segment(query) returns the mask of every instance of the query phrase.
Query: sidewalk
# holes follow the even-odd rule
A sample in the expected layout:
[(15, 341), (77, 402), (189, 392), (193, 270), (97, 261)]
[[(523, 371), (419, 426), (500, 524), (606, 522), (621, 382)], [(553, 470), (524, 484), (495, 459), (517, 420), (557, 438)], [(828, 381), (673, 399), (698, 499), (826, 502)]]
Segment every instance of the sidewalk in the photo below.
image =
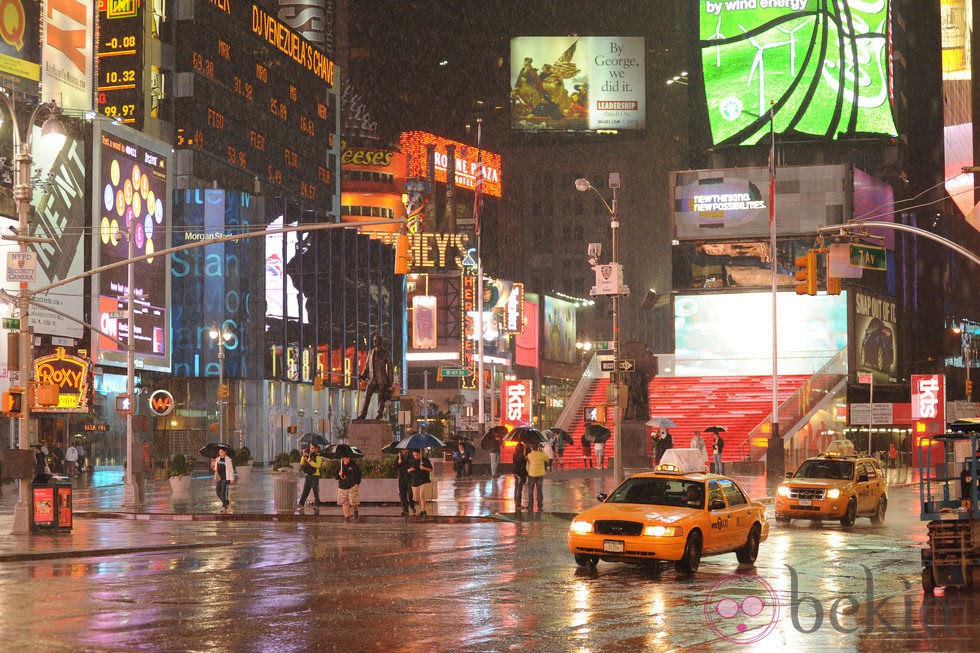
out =
[[(227, 512), (222, 512), (209, 474), (199, 473), (193, 477), (191, 494), (180, 501), (173, 497), (167, 478), (148, 480), (144, 506), (138, 510), (122, 507), (122, 468), (106, 468), (85, 479), (74, 479), (74, 526), (71, 532), (24, 535), (11, 535), (14, 506), (19, 498), (16, 483), (3, 484), (0, 496), (0, 562), (33, 559), (72, 557), (224, 545), (235, 536), (234, 529), (216, 529), (214, 523), (253, 523), (261, 521), (273, 523), (343, 523), (342, 512), (333, 496), (321, 496), (327, 505), (295, 511), (274, 511), (274, 474), (270, 468), (255, 468), (249, 483), (233, 485), (230, 492), (231, 506)], [(481, 476), (457, 480), (451, 476), (436, 476), (436, 499), (427, 506), (428, 523), (471, 523), (514, 519), (513, 475)], [(551, 472), (544, 484), (544, 509), (553, 518), (566, 519), (596, 503), (596, 494), (614, 489), (611, 470), (560, 470)], [(361, 521), (405, 523), (396, 496), (387, 504), (361, 504)], [(761, 498), (765, 496), (765, 477), (737, 477), (751, 497)]]

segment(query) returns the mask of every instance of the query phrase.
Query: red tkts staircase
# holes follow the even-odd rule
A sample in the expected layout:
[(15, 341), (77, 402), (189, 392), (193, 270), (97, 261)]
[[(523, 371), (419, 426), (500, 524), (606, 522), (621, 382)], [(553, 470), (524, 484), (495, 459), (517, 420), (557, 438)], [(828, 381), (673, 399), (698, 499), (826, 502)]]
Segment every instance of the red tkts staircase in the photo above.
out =
[[(701, 431), (710, 426), (723, 426), (728, 429), (722, 436), (725, 442), (723, 461), (742, 461), (748, 454), (748, 434), (772, 413), (772, 376), (707, 376), (703, 377), (657, 377), (649, 384), (650, 416), (671, 418), (678, 426), (670, 429), (674, 447), (688, 447), (695, 431)], [(575, 444), (565, 446), (563, 458), (564, 468), (581, 468), (585, 466), (580, 439), (586, 430), (581, 408), (569, 430)], [(809, 379), (809, 375), (779, 376), (778, 399), (781, 404)], [(608, 379), (596, 379), (593, 383), (581, 407), (604, 405)], [(605, 455), (608, 467), (613, 455), (613, 439), (606, 443)], [(713, 434), (703, 433), (709, 455), (713, 444)], [(647, 450), (652, 454), (650, 434), (654, 429), (648, 427)], [(612, 415), (608, 414), (605, 426), (612, 428)]]

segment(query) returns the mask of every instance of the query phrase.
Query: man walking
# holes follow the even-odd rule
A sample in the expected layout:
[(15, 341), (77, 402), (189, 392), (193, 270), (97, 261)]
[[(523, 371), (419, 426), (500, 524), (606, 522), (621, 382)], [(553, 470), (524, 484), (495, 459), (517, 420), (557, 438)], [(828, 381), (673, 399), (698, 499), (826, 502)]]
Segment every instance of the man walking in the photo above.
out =
[(338, 483), (338, 502), (342, 507), (345, 521), (359, 521), (359, 485), (362, 478), (360, 469), (356, 462), (350, 457), (341, 457), (341, 463), (336, 475)]
[(325, 460), (319, 453), (319, 446), (315, 443), (311, 443), (308, 454), (305, 449), (300, 461), (300, 469), (304, 472), (305, 476), (304, 484), (301, 496), (297, 507), (301, 508), (305, 505), (311, 489), (314, 497), (314, 506), (318, 509), (321, 504), (319, 489), (319, 482), (321, 475), (321, 466), (325, 464)]
[(714, 456), (715, 474), (724, 474), (724, 469), (722, 459), (724, 445), (724, 441), (718, 431), (715, 437), (715, 441), (713, 451)]
[(496, 478), (498, 474), (498, 469), (501, 456), (501, 437), (495, 427), (492, 437), (489, 453), (491, 476)]
[(543, 509), (543, 480), (546, 473), (546, 466), (549, 458), (542, 449), (542, 445), (538, 442), (527, 456), (528, 490), (528, 513), (535, 513), (535, 499), (537, 503), (537, 512), (541, 513)]
[(74, 475), (76, 469), (78, 458), (78, 453), (76, 448), (71, 444), (67, 449), (65, 455), (66, 464), (67, 468), (66, 471), (69, 476)]
[(696, 431), (691, 441), (691, 447), (700, 453), (702, 462), (706, 464), (708, 460), (706, 445), (700, 431)]
[(408, 470), (414, 466), (414, 459), (411, 451), (404, 449), (399, 452), (398, 463), (398, 476), (399, 496), (402, 507), (402, 516), (407, 516), (410, 512), (414, 515), (416, 510), (411, 482), (411, 475)]

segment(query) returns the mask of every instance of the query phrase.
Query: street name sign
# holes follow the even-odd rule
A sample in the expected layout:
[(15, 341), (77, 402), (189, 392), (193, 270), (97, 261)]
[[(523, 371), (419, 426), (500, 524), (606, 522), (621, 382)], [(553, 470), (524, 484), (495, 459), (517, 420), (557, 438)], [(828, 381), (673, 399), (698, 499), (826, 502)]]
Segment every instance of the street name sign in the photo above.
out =
[(877, 270), (885, 271), (887, 268), (886, 250), (881, 247), (851, 243), (850, 246), (850, 264), (864, 269)]
[(445, 368), (440, 368), (439, 374), (444, 377), (458, 377), (462, 378), (470, 375), (471, 371), (466, 368), (447, 368), (443, 367)]
[(596, 351), (612, 351), (613, 349), (612, 343), (609, 341), (599, 341), (594, 343), (594, 347)]
[(2, 318), (2, 329), (20, 329), (20, 318)]

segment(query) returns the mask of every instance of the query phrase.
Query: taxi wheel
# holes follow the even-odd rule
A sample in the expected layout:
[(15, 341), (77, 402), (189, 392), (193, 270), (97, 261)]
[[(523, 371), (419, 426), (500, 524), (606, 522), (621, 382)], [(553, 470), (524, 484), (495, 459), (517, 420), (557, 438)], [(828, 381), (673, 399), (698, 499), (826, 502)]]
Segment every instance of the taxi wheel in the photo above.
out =
[(850, 527), (854, 525), (857, 517), (857, 502), (852, 498), (849, 502), (846, 510), (844, 514), (840, 519), (841, 526)]
[(581, 567), (595, 567), (599, 561), (599, 557), (590, 555), (575, 553), (574, 557), (576, 564)]
[(739, 563), (746, 564), (753, 564), (757, 557), (761, 538), (759, 525), (753, 525), (748, 535), (745, 545), (736, 551), (736, 556)]
[(884, 522), (887, 506), (887, 499), (883, 496), (879, 498), (879, 499), (875, 513), (872, 514), (871, 519), (871, 523), (875, 525), (880, 525)]
[(702, 550), (702, 538), (699, 531), (693, 531), (688, 536), (682, 558), (675, 563), (675, 569), (679, 572), (690, 574), (695, 573), (699, 567)]

